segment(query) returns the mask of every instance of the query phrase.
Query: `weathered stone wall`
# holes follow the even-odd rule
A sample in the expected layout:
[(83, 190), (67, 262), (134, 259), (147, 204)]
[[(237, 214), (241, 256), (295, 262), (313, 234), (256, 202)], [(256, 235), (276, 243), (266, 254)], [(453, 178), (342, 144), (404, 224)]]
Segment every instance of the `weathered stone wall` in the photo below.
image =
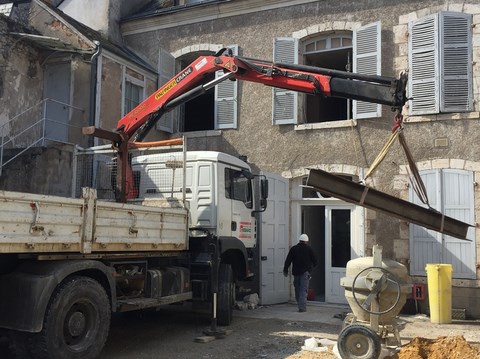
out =
[[(19, 122), (26, 123), (32, 123), (38, 120), (38, 114), (41, 113), (42, 88), (43, 78), (43, 72), (40, 65), (41, 53), (18, 38), (8, 34), (10, 32), (22, 32), (26, 30), (19, 25), (4, 17), (0, 17), (0, 134), (2, 137), (2, 143), (5, 143), (12, 139), (21, 130), (18, 128)], [(21, 113), (25, 113), (16, 122), (10, 120)], [(14, 143), (8, 143), (7, 147), (16, 145)]]
[(122, 44), (122, 39), (118, 25), (120, 18), (127, 14), (134, 12), (146, 4), (149, 0), (110, 1), (110, 0), (86, 0), (79, 2), (72, 1), (68, 2), (59, 1), (58, 8), (68, 15), (74, 18), (78, 21), (101, 33), (104, 37), (117, 44)]
[[(2, 169), (2, 174), (0, 177), (0, 190), (16, 191), (49, 195), (54, 195), (70, 197), (72, 188), (72, 166), (73, 146), (69, 145), (59, 145), (50, 147), (39, 147), (31, 149), (18, 157)], [(16, 151), (8, 150), (11, 151), (12, 156)]]
[[(419, 10), (437, 6), (443, 7), (443, 1), (401, 2), (355, 2), (347, 5), (332, 0), (241, 15), (125, 36), (127, 44), (148, 58), (151, 63), (158, 62), (158, 48), (162, 47), (174, 54), (181, 54), (200, 46), (239, 44), (240, 55), (264, 59), (272, 59), (274, 37), (289, 36), (301, 37), (302, 32), (307, 37), (312, 28), (328, 31), (350, 29), (359, 25), (382, 20), (382, 64), (384, 75), (395, 75), (406, 68), (403, 60), (405, 44), (397, 40), (401, 16)], [(259, 168), (277, 173), (322, 163), (337, 163), (368, 167), (376, 156), (386, 140), (392, 124), (392, 114), (386, 110), (384, 119), (360, 120), (356, 127), (296, 131), (293, 125), (273, 126), (271, 120), (271, 89), (257, 84), (242, 82), (240, 86), (238, 130), (223, 130), (221, 136), (208, 139), (208, 146), (245, 155)], [(478, 159), (479, 155), (468, 143), (472, 143), (479, 125), (479, 121), (457, 122), (454, 127), (450, 121), (432, 124), (432, 121), (408, 126), (405, 131), (415, 158), (438, 156), (457, 157), (456, 153)], [(391, 179), (404, 160), (398, 147), (392, 150), (392, 155), (387, 158), (377, 172), (376, 178), (378, 189), (397, 194)], [(432, 149), (432, 139), (443, 136), (447, 133), (453, 137), (462, 138), (462, 142), (445, 149)], [(194, 147), (197, 142), (200, 149), (205, 145), (204, 139), (190, 141)], [(225, 143), (232, 145), (224, 148)], [(474, 112), (473, 117), (479, 116)]]

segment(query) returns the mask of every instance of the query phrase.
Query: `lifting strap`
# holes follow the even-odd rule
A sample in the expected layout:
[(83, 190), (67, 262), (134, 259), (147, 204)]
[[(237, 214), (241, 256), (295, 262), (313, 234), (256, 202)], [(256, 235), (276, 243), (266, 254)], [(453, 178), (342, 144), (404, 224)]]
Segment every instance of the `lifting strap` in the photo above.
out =
[(364, 178), (364, 181), (373, 174), (379, 165), (383, 160), (397, 137), (399, 138), (399, 142), (403, 149), (408, 163), (407, 171), (414, 191), (420, 200), (430, 208), (431, 208), (428, 198), (426, 189), (414, 160), (411, 152), (407, 144), (402, 128), (403, 116), (401, 113), (397, 112), (395, 116), (395, 124), (392, 130), (392, 133), (380, 152), (368, 170)]
[(379, 153), (374, 161), (373, 161), (364, 178), (364, 181), (373, 174), (379, 165), (383, 160), (391, 147), (398, 136), (400, 131), (400, 127), (397, 127), (396, 130), (392, 131), (392, 132), (389, 138)]

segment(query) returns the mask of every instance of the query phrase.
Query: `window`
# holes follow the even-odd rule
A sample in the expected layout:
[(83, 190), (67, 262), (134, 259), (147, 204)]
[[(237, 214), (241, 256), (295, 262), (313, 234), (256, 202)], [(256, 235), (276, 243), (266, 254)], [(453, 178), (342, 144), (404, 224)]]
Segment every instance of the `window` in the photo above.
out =
[[(344, 71), (351, 71), (367, 75), (381, 75), (381, 25), (379, 21), (362, 27), (353, 32), (345, 31), (338, 31), (318, 34), (313, 37), (308, 37), (299, 44), (296, 38), (280, 38), (274, 39), (274, 61), (292, 64), (302, 63), (306, 65)], [(379, 117), (381, 113), (381, 105), (339, 98), (307, 95), (299, 96), (296, 92), (277, 89), (273, 89), (273, 124), (287, 124), (316, 123), (354, 119)], [(299, 46), (302, 57), (298, 58)]]
[[(162, 116), (157, 125), (157, 129), (172, 133), (176, 130), (182, 132), (205, 131), (212, 130), (237, 128), (237, 82), (227, 80), (222, 82), (202, 95), (190, 100), (180, 107)], [(209, 51), (199, 51), (186, 54), (177, 59), (164, 50), (160, 50), (160, 66), (159, 70), (160, 78), (160, 86), (164, 84), (172, 78), (180, 69), (184, 69), (201, 56), (214, 55)], [(220, 71), (206, 75), (202, 80), (202, 84), (208, 83), (224, 73)], [(238, 47), (235, 45), (229, 46), (235, 56), (238, 52)]]
[(472, 15), (452, 12), (440, 12), (409, 23), (409, 77), (408, 81), (409, 87), (409, 96), (413, 99), (409, 101), (410, 114), (415, 115), (473, 111), (472, 72)]
[(132, 110), (141, 102), (141, 97), (142, 99), (141, 93), (143, 92), (143, 88), (130, 82), (126, 81), (125, 86), (124, 112), (124, 115), (128, 113)]
[[(453, 264), (453, 278), (475, 279), (476, 274), (475, 261), (475, 232), (470, 230), (467, 236), (468, 241), (458, 239), (415, 225), (410, 225), (410, 274), (426, 276), (425, 269), (426, 263), (442, 263)], [(474, 207), (473, 176), (472, 172), (462, 170), (445, 169), (441, 170), (430, 170), (421, 172), (421, 176), (426, 188), (430, 204), (434, 209), (446, 215), (470, 224), (474, 224)], [(410, 199), (414, 204), (422, 204), (411, 188)]]
[(125, 69), (125, 75), (123, 105), (123, 117), (131, 111), (143, 101), (144, 97), (144, 89), (145, 85), (143, 76), (129, 69)]
[[(215, 91), (213, 87), (204, 94), (193, 99), (187, 102), (183, 105), (183, 114), (182, 119), (179, 123), (179, 130), (182, 132), (188, 132), (199, 131), (214, 130), (214, 107)], [(204, 84), (215, 79), (215, 74), (213, 73), (204, 77)], [(182, 63), (181, 69), (187, 67), (192, 61), (188, 61)]]
[(242, 171), (225, 168), (225, 194), (226, 198), (240, 201), (244, 203), (246, 207), (250, 209), (253, 207), (252, 194), (252, 185), (251, 180), (245, 177)]
[[(351, 70), (352, 66), (352, 35), (350, 31), (347, 33), (335, 33), (328, 35), (322, 35), (304, 42), (303, 47), (303, 61), (305, 65), (345, 71)], [(305, 96), (305, 110), (306, 114), (304, 122), (309, 123), (343, 120), (351, 118), (351, 101), (346, 99), (320, 96)]]

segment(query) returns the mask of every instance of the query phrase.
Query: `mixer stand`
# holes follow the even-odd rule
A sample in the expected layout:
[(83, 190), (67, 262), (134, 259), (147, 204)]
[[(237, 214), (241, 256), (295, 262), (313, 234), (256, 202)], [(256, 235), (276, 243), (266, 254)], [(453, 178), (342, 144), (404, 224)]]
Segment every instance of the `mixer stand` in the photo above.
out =
[[(395, 318), (391, 324), (384, 325), (380, 324), (375, 332), (378, 336), (380, 338), (381, 344), (387, 347), (397, 347), (401, 346), (400, 331), (404, 329), (406, 324), (402, 319)], [(373, 330), (370, 325), (370, 322), (362, 321), (358, 320), (353, 313), (348, 313), (344, 319), (343, 328), (353, 324), (366, 326)]]

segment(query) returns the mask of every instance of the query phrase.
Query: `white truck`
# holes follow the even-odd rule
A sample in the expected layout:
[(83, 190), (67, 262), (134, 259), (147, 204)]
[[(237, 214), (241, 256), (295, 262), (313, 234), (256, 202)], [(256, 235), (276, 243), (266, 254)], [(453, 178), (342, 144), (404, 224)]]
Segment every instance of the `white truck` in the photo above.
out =
[[(132, 167), (139, 196), (123, 204), (97, 198), (112, 196), (111, 175), (104, 172), (116, 167), (98, 160), (111, 150), (95, 148), (78, 151), (76, 163), (94, 164), (96, 173), (95, 189), (84, 187), (80, 199), (0, 191), (0, 327), (10, 329), (14, 350), (20, 357), (77, 358), (93, 358), (99, 355), (108, 335), (111, 312), (123, 312), (190, 300), (195, 308), (209, 310), (213, 293), (216, 298), (216, 320), (221, 326), (231, 323), (235, 294), (235, 281), (253, 278), (253, 259), (256, 242), (255, 212), (265, 210), (267, 183), (262, 177), (254, 187), (255, 178), (246, 162), (224, 153), (203, 151), (185, 152), (181, 144), (154, 148), (157, 153), (142, 155), (146, 150), (133, 151)], [(254, 209), (255, 190), (261, 189), (261, 206)]]

